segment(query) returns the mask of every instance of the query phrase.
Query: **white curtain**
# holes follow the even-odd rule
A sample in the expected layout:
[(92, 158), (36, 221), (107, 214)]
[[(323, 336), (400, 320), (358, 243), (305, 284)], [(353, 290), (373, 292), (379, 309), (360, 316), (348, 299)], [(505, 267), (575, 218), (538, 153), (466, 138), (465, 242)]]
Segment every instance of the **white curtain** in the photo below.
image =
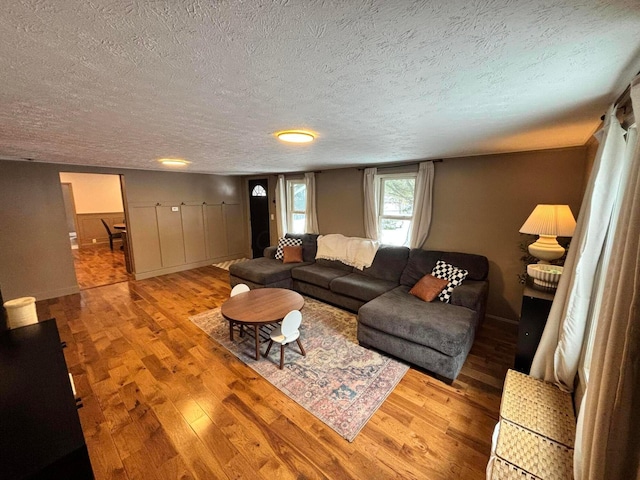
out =
[(287, 223), (287, 213), (286, 190), (286, 180), (284, 175), (278, 175), (278, 179), (276, 185), (276, 193), (275, 197), (276, 201), (277, 233), (279, 238), (284, 237), (288, 230)]
[(582, 204), (564, 268), (542, 337), (533, 361), (530, 374), (534, 377), (553, 382), (566, 391), (573, 391), (575, 378), (584, 341), (586, 324), (596, 272), (604, 244), (606, 234), (611, 220), (616, 193), (620, 182), (625, 150), (624, 130), (615, 116), (615, 109), (613, 105), (605, 116), (604, 126), (596, 135), (600, 143), (587, 189)]
[[(633, 150), (622, 196), (619, 219), (614, 233), (610, 264), (607, 273), (608, 281), (604, 290), (602, 309), (599, 315), (587, 389), (579, 415), (574, 460), (575, 480), (640, 479), (640, 416), (638, 412), (640, 408), (640, 145), (637, 141), (637, 128), (630, 127), (627, 136), (628, 148)], [(640, 112), (640, 76), (632, 83), (631, 96), (635, 112)]]
[(312, 233), (316, 234), (319, 233), (317, 217), (316, 197), (315, 176), (314, 172), (305, 173), (306, 194), (305, 224), (305, 233)]
[(434, 174), (434, 165), (432, 161), (420, 163), (415, 185), (415, 189), (414, 208), (412, 225), (410, 235), (410, 248), (421, 248), (425, 242), (428, 235), (432, 217), (433, 190)]
[(364, 195), (364, 224), (366, 237), (374, 240), (378, 240), (378, 200), (376, 176), (377, 172), (377, 168), (366, 168), (364, 171), (364, 183), (363, 187)]

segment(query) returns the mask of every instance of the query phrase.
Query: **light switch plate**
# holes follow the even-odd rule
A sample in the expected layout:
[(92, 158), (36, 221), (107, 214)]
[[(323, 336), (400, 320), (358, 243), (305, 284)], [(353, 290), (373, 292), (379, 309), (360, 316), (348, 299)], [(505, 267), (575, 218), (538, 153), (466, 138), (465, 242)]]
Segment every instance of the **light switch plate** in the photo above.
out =
[(179, 207), (175, 206), (173, 206), (172, 208), (171, 206), (171, 211), (174, 212), (179, 212)]

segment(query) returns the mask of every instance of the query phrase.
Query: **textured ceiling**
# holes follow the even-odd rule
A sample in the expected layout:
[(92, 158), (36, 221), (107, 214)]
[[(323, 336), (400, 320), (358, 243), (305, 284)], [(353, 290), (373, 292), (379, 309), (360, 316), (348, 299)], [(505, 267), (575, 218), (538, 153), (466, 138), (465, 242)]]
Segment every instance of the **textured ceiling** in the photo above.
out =
[[(192, 162), (187, 171), (236, 174), (296, 171), (355, 165), (581, 145), (591, 136), (608, 104), (617, 97), (640, 68), (640, 4), (639, 0), (585, 1), (406, 0), (142, 1), (3, 0), (0, 12), (0, 158), (27, 158), (48, 162), (159, 170), (158, 157), (182, 157)], [(307, 145), (283, 145), (272, 134), (285, 128), (308, 128), (318, 133), (317, 141)]]

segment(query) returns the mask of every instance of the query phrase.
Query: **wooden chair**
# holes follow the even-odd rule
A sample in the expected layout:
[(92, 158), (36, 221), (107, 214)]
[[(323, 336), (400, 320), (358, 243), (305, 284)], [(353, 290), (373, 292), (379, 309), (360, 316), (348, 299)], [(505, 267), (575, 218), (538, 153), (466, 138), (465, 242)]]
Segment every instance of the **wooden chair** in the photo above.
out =
[(113, 239), (122, 238), (122, 232), (113, 233), (110, 228), (107, 222), (103, 219), (101, 219), (101, 221), (105, 228), (109, 236), (110, 249), (113, 251)]
[(279, 368), (283, 370), (284, 360), (284, 346), (296, 340), (302, 355), (306, 357), (306, 353), (299, 339), (300, 333), (299, 329), (302, 319), (302, 313), (298, 310), (293, 310), (286, 315), (282, 321), (281, 325), (275, 328), (270, 335), (270, 342), (264, 357), (267, 357), (274, 342), (279, 343), (280, 345), (280, 363)]

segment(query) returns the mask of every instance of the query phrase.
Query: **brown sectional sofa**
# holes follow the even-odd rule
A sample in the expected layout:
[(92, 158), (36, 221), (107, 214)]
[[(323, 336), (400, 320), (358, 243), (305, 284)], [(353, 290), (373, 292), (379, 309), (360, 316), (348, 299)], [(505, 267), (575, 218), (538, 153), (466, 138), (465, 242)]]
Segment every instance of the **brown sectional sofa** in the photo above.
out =
[[(363, 346), (372, 347), (430, 371), (450, 382), (456, 378), (473, 343), (476, 331), (484, 316), (488, 291), (488, 262), (486, 257), (463, 253), (430, 251), (385, 245), (381, 245), (371, 266), (361, 271), (340, 262), (321, 259), (315, 260), (317, 235), (288, 235), (303, 239), (303, 262), (286, 264), (275, 258), (275, 246), (265, 249), (265, 257), (231, 265), (230, 270), (230, 284), (246, 283), (252, 288), (271, 287), (288, 288), (358, 313), (358, 340)], [(438, 301), (425, 302), (408, 293), (412, 286), (425, 275), (430, 273), (439, 259), (470, 272), (464, 282), (454, 290), (449, 304)]]

